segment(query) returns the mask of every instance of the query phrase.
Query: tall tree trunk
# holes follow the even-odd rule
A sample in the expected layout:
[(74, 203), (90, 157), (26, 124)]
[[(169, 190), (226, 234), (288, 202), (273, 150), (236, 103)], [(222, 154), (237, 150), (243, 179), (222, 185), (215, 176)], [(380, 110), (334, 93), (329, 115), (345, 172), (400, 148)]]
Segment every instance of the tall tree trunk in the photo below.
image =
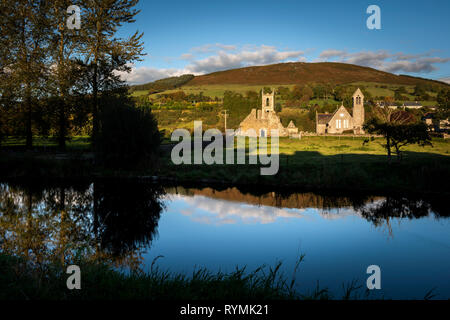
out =
[(64, 25), (60, 25), (59, 28), (60, 32), (59, 47), (59, 68), (58, 72), (59, 82), (60, 97), (59, 106), (59, 122), (58, 143), (60, 151), (65, 151), (66, 147), (66, 114), (65, 110), (66, 104), (65, 106), (66, 100), (66, 86), (64, 82), (68, 79), (64, 79), (64, 70), (63, 72), (64, 64), (64, 31), (62, 30), (66, 27)]
[(388, 156), (388, 162), (392, 161), (391, 160), (391, 144), (390, 137), (388, 136), (386, 137), (387, 141), (387, 145), (386, 145)]
[(66, 150), (66, 125), (65, 106), (65, 102), (63, 96), (60, 97), (59, 106), (59, 124), (58, 141), (59, 150), (64, 151)]
[(27, 85), (26, 94), (26, 142), (26, 146), (27, 150), (32, 148), (32, 138), (33, 140), (32, 133), (32, 102), (30, 89), (29, 85)]
[(99, 129), (98, 110), (98, 81), (97, 77), (98, 73), (98, 68), (97, 63), (96, 61), (94, 66), (93, 85), (93, 110), (92, 108), (93, 123), (92, 142), (94, 147), (95, 147), (97, 142)]

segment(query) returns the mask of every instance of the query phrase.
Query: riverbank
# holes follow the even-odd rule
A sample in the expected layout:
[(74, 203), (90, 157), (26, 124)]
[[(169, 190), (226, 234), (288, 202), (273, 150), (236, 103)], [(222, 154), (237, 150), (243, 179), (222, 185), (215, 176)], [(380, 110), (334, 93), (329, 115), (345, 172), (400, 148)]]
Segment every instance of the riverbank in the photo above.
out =
[[(35, 265), (28, 262), (24, 259), (0, 253), (0, 300), (162, 300), (189, 301), (220, 300), (224, 301), (231, 298), (235, 300), (256, 300), (260, 301), (281, 300), (316, 299), (327, 299), (331, 297), (327, 289), (318, 289), (307, 294), (300, 294), (295, 289), (295, 281), (285, 278), (280, 271), (281, 263), (271, 267), (261, 267), (251, 272), (242, 268), (230, 273), (212, 273), (205, 269), (198, 269), (189, 276), (163, 271), (152, 265), (152, 270), (147, 273), (139, 271), (128, 273), (118, 271), (103, 263), (83, 261), (75, 262), (80, 267), (81, 277), (81, 290), (68, 290), (66, 282), (70, 275), (66, 274), (65, 268), (58, 264)], [(359, 289), (353, 281), (344, 291), (343, 298), (352, 298)]]
[(261, 165), (173, 165), (170, 156), (171, 148), (163, 147), (157, 169), (150, 169), (144, 164), (125, 169), (106, 168), (96, 163), (94, 154), (88, 151), (73, 150), (65, 153), (44, 150), (28, 151), (2, 151), (0, 161), (0, 179), (87, 179), (121, 177), (153, 180), (178, 184), (188, 184), (197, 183), (223, 185), (264, 186), (278, 188), (290, 188), (298, 190), (341, 192), (361, 192), (383, 194), (392, 193), (399, 194), (403, 193), (449, 195), (450, 190), (445, 182), (450, 179), (450, 142), (443, 139), (433, 139), (433, 147), (422, 148), (417, 146), (406, 147), (400, 162), (394, 156), (389, 163), (382, 147), (382, 140), (377, 139), (369, 144), (363, 144), (363, 139), (344, 137), (309, 137), (301, 140), (285, 139), (280, 140), (279, 170), (275, 176), (261, 176)]

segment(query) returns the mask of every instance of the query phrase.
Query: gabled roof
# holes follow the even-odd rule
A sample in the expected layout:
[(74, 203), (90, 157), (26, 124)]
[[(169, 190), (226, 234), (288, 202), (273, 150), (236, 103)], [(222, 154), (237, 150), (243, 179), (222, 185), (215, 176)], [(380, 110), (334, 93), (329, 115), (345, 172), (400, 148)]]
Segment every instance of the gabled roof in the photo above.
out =
[(330, 121), (333, 116), (333, 114), (318, 114), (318, 119), (317, 117), (318, 124), (326, 124)]
[(326, 124), (330, 122), (339, 110), (343, 109), (342, 108), (351, 116), (350, 114), (345, 107), (345, 106), (342, 105), (336, 109), (333, 113), (329, 114), (318, 114), (318, 119), (317, 117), (318, 124)]
[(296, 128), (292, 120), (291, 120), (288, 125), (288, 128)]
[(362, 92), (358, 87), (357, 90), (354, 92), (353, 97), (357, 95), (364, 97), (363, 93)]

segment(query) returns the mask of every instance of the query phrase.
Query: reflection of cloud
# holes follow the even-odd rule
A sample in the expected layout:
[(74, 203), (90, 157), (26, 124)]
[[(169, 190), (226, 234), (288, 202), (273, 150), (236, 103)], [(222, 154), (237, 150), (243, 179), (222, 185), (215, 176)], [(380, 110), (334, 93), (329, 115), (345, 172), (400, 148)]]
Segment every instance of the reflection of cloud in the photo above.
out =
[(244, 203), (211, 198), (203, 196), (187, 196), (171, 194), (166, 196), (166, 199), (175, 202), (183, 202), (183, 207), (180, 211), (183, 215), (190, 216), (192, 220), (200, 223), (217, 225), (241, 223), (254, 223), (267, 224), (276, 222), (277, 219), (283, 218), (287, 219), (300, 218), (312, 219), (308, 212), (317, 213), (323, 218), (328, 219), (335, 219), (350, 215), (356, 214), (354, 210), (350, 208), (331, 209), (326, 211), (314, 208), (302, 209), (296, 209), (280, 208), (268, 206), (260, 206)]

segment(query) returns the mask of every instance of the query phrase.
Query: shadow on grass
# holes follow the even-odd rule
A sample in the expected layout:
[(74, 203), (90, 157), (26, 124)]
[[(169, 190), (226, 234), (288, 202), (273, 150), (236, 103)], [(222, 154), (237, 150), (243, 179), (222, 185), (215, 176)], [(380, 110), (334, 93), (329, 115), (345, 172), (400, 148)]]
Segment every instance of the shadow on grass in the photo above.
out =
[[(159, 175), (178, 179), (178, 181), (197, 181), (231, 183), (239, 184), (266, 185), (314, 190), (353, 191), (414, 192), (422, 194), (431, 193), (448, 194), (450, 190), (445, 182), (450, 179), (450, 157), (438, 154), (417, 152), (404, 152), (402, 161), (393, 160), (388, 163), (386, 155), (362, 154), (354, 153), (348, 154), (324, 155), (316, 151), (297, 151), (293, 154), (279, 154), (279, 171), (274, 176), (262, 176), (260, 171), (261, 165), (240, 165), (236, 164), (210, 165), (173, 165), (169, 155), (165, 154), (162, 163), (164, 164), (160, 169)], [(246, 160), (248, 164), (248, 153)]]

